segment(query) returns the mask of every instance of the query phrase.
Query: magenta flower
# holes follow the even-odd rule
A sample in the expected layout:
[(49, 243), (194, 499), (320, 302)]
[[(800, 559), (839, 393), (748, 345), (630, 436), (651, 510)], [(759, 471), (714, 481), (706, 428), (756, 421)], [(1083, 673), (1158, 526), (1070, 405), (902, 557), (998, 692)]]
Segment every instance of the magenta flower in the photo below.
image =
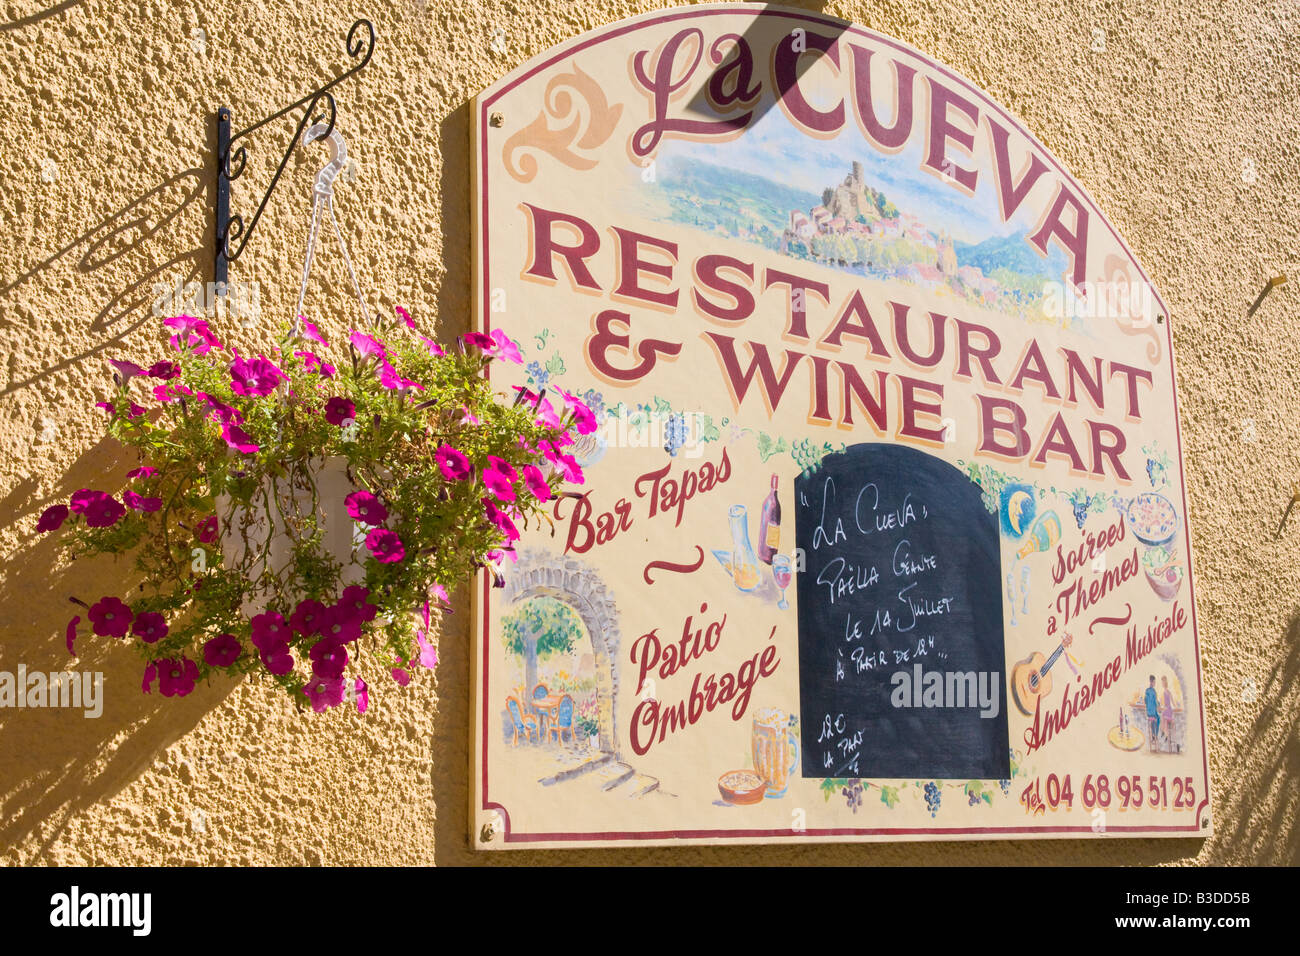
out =
[(518, 393), (515, 403), (517, 405), (523, 402), (527, 402), (531, 405), (535, 405), (540, 401), (540, 396), (532, 390), (522, 386), (512, 386), (511, 389)]
[(322, 618), (320, 632), (324, 638), (341, 644), (350, 642), (360, 637), (362, 621), (345, 606), (339, 604), (326, 608)]
[(38, 520), (36, 528), (37, 533), (44, 533), (56, 530), (62, 526), (69, 514), (68, 506), (60, 504), (51, 506), (43, 511)]
[(284, 645), (260, 652), (263, 664), (272, 675), (279, 676), (286, 675), (294, 669), (296, 662), (288, 646)]
[(518, 477), (518, 473), (508, 461), (497, 456), (488, 456), (489, 466), (497, 470), (513, 481)]
[(156, 399), (161, 402), (166, 403), (177, 400), (179, 396), (189, 396), (193, 394), (192, 390), (177, 381), (169, 384), (161, 384), (154, 387), (153, 392)]
[(438, 662), (437, 648), (427, 640), (424, 632), (417, 632), (417, 642), (420, 649), (418, 661), (421, 665), (431, 670), (435, 668)]
[(134, 376), (147, 374), (141, 366), (127, 360), (111, 359), (108, 361), (114, 368), (120, 378), (121, 385), (125, 386), (130, 380)]
[(142, 612), (134, 618), (132, 626), (132, 634), (145, 643), (152, 644), (165, 637), (169, 630), (164, 616), (157, 612)]
[(362, 623), (371, 621), (377, 616), (379, 608), (369, 600), (371, 592), (368, 588), (358, 585), (352, 585), (344, 589), (340, 600), (336, 606), (344, 608), (350, 617)]
[(326, 403), (324, 416), (327, 422), (333, 425), (342, 426), (345, 421), (355, 420), (355, 405), (351, 400), (337, 396), (329, 399)]
[(516, 500), (516, 495), (511, 478), (504, 472), (493, 464), (484, 469), (482, 475), (484, 483), (494, 496), (504, 502), (512, 502)]
[(171, 346), (178, 351), (184, 348), (193, 348), (195, 354), (204, 355), (214, 348), (221, 349), (221, 344), (212, 333), (205, 319), (184, 315), (165, 319), (163, 324), (176, 330), (177, 334), (172, 336), (170, 340)]
[(71, 512), (84, 514), (88, 528), (111, 527), (125, 514), (126, 508), (105, 492), (82, 489), (72, 495)]
[(462, 415), (460, 419), (460, 423), (466, 425), (477, 425), (481, 423), (479, 418), (472, 413), (466, 407), (462, 406), (461, 409)]
[(420, 340), (431, 354), (436, 357), (441, 357), (446, 355), (445, 351), (436, 341), (420, 335)]
[(379, 563), (393, 563), (401, 561), (405, 556), (405, 547), (396, 533), (390, 530), (377, 528), (370, 531), (365, 538), (365, 545)]
[(572, 483), (579, 484), (584, 483), (584, 474), (573, 455), (565, 453), (558, 453), (553, 460), (559, 469), (564, 473), (566, 480)]
[(290, 624), (294, 630), (306, 636), (318, 633), (323, 623), (325, 608), (321, 602), (311, 599), (305, 599), (298, 604), (290, 618)]
[(201, 392), (195, 395), (196, 399), (205, 403), (209, 406), (208, 416), (224, 424), (242, 425), (244, 418), (243, 413), (237, 408), (205, 393)]
[(125, 636), (133, 618), (133, 612), (130, 607), (116, 597), (104, 597), (89, 610), (88, 617), (93, 626), (93, 633), (98, 636), (121, 638)]
[(128, 405), (128, 418), (137, 418), (141, 416), (145, 413), (146, 409), (134, 401), (130, 401)]
[(342, 643), (326, 638), (316, 643), (309, 652), (313, 674), (319, 678), (334, 679), (341, 676), (348, 662), (348, 653)]
[(287, 381), (287, 377), (278, 367), (268, 360), (260, 356), (255, 359), (237, 358), (230, 366), (232, 390), (237, 394), (253, 397), (262, 397), (271, 393), (283, 382)]
[(408, 328), (412, 330), (416, 330), (416, 326), (407, 310), (400, 306), (395, 306), (395, 312)]
[(593, 433), (597, 428), (597, 422), (594, 414), (588, 406), (580, 399), (560, 388), (559, 393), (563, 399), (566, 408), (573, 413), (578, 432), (583, 435)]
[(337, 677), (332, 679), (317, 678), (308, 683), (303, 689), (316, 713), (322, 713), (327, 709), (339, 704), (344, 700), (345, 682), (343, 678)]
[(147, 479), (158, 474), (158, 470), (151, 466), (141, 466), (127, 473), (126, 477), (133, 478)]
[(508, 514), (501, 510), (488, 497), (484, 497), (480, 500), (484, 504), (488, 519), (509, 541), (517, 540), (520, 536), (516, 527)]
[(442, 444), (435, 453), (435, 460), (445, 479), (458, 481), (467, 479), (471, 473), (470, 462), (466, 456), (450, 445)]
[(201, 543), (213, 543), (217, 540), (218, 534), (218, 520), (215, 514), (201, 520), (195, 529), (197, 540)]
[(116, 409), (114, 403), (102, 401), (95, 403), (95, 407), (103, 409), (111, 416), (116, 415)]
[(533, 465), (527, 465), (524, 470), (524, 478), (525, 484), (530, 493), (539, 501), (549, 501), (552, 497), (552, 492), (540, 468)]
[(345, 506), (348, 513), (354, 520), (360, 523), (372, 526), (378, 526), (388, 517), (389, 511), (380, 500), (371, 492), (363, 490), (358, 490), (348, 495), (345, 499)]
[(326, 379), (333, 376), (336, 370), (334, 366), (321, 360), (315, 353), (308, 351), (298, 351), (293, 354), (302, 359), (307, 371), (319, 374)]
[(485, 334), (479, 333), (467, 333), (461, 336), (461, 340), (464, 344), (474, 346), (486, 351), (491, 350), (495, 347), (495, 343), (491, 337)]
[(287, 646), (293, 636), (293, 630), (280, 613), (272, 611), (265, 611), (251, 618), (251, 641), (255, 648), (264, 652), (268, 650)]
[(318, 327), (301, 315), (300, 314), (299, 318), (301, 322), (303, 337), (328, 348), (328, 343), (323, 336)]
[(227, 424), (222, 427), (221, 434), (224, 441), (232, 448), (244, 454), (253, 454), (257, 452), (260, 446), (253, 442), (251, 437), (239, 425)]
[(127, 490), (123, 492), (122, 498), (126, 505), (135, 510), (148, 513), (157, 512), (162, 507), (162, 497), (144, 497), (131, 490)]
[(152, 365), (146, 373), (149, 377), (167, 380), (177, 377), (181, 374), (181, 369), (178, 363), (166, 360), (160, 360)]
[(535, 405), (537, 413), (536, 423), (549, 428), (558, 428), (561, 424), (561, 418), (548, 399), (540, 398)]
[(408, 685), (411, 679), (410, 674), (405, 670), (399, 667), (393, 667), (390, 673), (392, 677), (399, 685), (404, 687)]
[(157, 674), (157, 666), (155, 662), (151, 661), (147, 665), (144, 671), (142, 683), (142, 692), (146, 694), (151, 694), (151, 686)]
[(80, 616), (74, 616), (66, 626), (65, 637), (66, 646), (70, 655), (75, 656), (74, 643), (77, 636), (77, 626), (81, 620)]
[(503, 359), (514, 364), (523, 364), (522, 356), (517, 346), (502, 330), (498, 329), (492, 332), (491, 338), (495, 345), (493, 353), (496, 357)]
[[(443, 585), (436, 583), (430, 587), (428, 592), (429, 596), (437, 600), (443, 608), (450, 609), (451, 605), (447, 591)], [(425, 607), (424, 621), (426, 628), (429, 626), (428, 603), (426, 600)]]
[(236, 637), (231, 634), (222, 634), (204, 643), (204, 660), (209, 666), (225, 668), (230, 666), (241, 656), (243, 649)]
[[(151, 663), (150, 668), (156, 668), (160, 691), (164, 697), (178, 696), (183, 697), (192, 692), (199, 675), (198, 668), (194, 661), (183, 657), (179, 659), (169, 658), (158, 659)], [(147, 670), (145, 689), (148, 693), (149, 674)]]
[(374, 357), (380, 359), (387, 359), (387, 353), (383, 344), (375, 338), (355, 330), (350, 333), (349, 340), (358, 353), (362, 361)]
[(354, 690), (358, 712), (364, 714), (368, 707), (368, 687), (365, 681), (361, 677), (356, 677), (354, 681)]
[(383, 387), (394, 390), (414, 388), (420, 390), (424, 390), (424, 386), (414, 380), (403, 377), (385, 360), (381, 359), (379, 363), (380, 383)]

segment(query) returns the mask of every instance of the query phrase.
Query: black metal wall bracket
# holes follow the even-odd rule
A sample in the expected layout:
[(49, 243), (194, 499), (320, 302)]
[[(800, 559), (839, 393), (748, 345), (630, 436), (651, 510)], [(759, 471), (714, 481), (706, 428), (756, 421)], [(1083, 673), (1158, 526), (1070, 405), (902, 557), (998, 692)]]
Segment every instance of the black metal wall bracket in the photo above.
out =
[[(315, 119), (314, 123), (327, 122), (326, 139), (335, 126), (336, 104), (331, 89), (364, 67), (372, 56), (376, 39), (374, 26), (367, 19), (357, 19), (348, 31), (346, 45), (347, 55), (358, 62), (345, 72), (335, 77), (323, 86), (262, 120), (231, 135), (231, 109), (224, 107), (217, 109), (217, 181), (215, 215), (216, 250), (213, 276), (216, 291), (224, 294), (228, 281), (229, 264), (240, 257), (265, 209), (295, 147), (300, 143), (303, 131), (308, 121), (322, 104), (324, 109)], [(247, 147), (240, 145), (231, 152), (237, 141), (304, 105), (306, 106), (270, 184), (246, 228), (242, 215), (230, 213), (231, 183), (243, 173), (247, 160)]]

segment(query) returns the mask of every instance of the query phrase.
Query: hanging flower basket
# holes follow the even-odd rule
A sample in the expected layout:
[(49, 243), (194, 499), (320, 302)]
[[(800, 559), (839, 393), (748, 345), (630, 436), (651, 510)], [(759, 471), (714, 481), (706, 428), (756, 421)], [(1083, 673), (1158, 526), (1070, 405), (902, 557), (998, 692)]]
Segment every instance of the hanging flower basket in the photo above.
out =
[(102, 597), (69, 622), (66, 643), (73, 654), (79, 627), (88, 625), (95, 636), (132, 640), (145, 660), (142, 690), (182, 697), (215, 672), (266, 675), (297, 701), (319, 713), (351, 697), (363, 712), (369, 703), (366, 677), (386, 672), (405, 685), (412, 665), (434, 666), (438, 655), (429, 637), (431, 609), (448, 607), (448, 591), (483, 566), (498, 572), (522, 526), (546, 520), (547, 502), (583, 476), (567, 445), (597, 427), (589, 408), (561, 391), (562, 407), (523, 388), (501, 402), (482, 373), (492, 359), (520, 362), (518, 348), (504, 333), (465, 335), (452, 353), (417, 332), (407, 312), (397, 310), (407, 328), (358, 332), (332, 347), (312, 324), (301, 317), (268, 356), (243, 356), (221, 345), (203, 318), (166, 318), (173, 353), (148, 367), (114, 359), (116, 395), (105, 403), (109, 434), (141, 456), (121, 494), (84, 488), (39, 516), (37, 531), (61, 531), (73, 556), (132, 553), (144, 586), (128, 599)]

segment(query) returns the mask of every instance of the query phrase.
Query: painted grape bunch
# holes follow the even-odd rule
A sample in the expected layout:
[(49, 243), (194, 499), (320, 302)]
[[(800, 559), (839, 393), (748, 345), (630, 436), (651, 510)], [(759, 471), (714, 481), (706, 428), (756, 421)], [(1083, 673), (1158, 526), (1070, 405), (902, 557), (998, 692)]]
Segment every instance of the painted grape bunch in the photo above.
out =
[(856, 779), (850, 779), (842, 789), (842, 794), (845, 796), (847, 805), (855, 814), (861, 806), (863, 802), (863, 786), (860, 780)]
[(932, 817), (936, 817), (941, 801), (941, 793), (936, 782), (931, 782), (925, 783), (924, 790), (924, 798)]

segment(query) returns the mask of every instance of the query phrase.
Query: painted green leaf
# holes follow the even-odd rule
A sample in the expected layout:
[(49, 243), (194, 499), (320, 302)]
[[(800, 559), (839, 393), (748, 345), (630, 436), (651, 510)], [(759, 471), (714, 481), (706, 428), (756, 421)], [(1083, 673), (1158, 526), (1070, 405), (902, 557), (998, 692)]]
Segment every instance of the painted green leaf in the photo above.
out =
[(891, 809), (899, 803), (898, 787), (880, 785), (881, 795), (881, 802)]
[(545, 367), (550, 376), (555, 377), (562, 376), (565, 372), (565, 364), (558, 351), (548, 360)]

